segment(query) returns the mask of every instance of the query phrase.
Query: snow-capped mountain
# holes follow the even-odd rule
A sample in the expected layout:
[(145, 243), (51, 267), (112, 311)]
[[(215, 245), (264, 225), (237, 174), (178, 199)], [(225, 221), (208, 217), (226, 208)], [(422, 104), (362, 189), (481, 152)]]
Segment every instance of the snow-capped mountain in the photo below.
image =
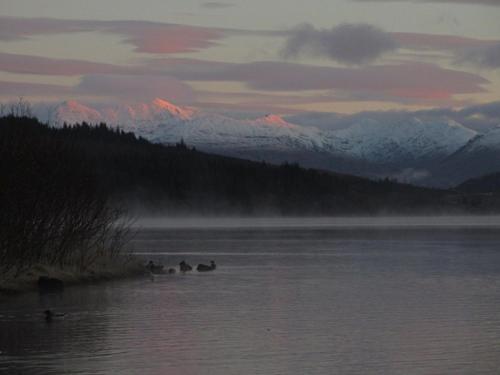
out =
[(58, 105), (49, 112), (49, 117), (48, 121), (54, 125), (63, 125), (64, 123), (71, 124), (85, 122), (93, 124), (99, 123), (103, 121), (102, 115), (96, 110), (71, 99), (70, 101), (66, 101)]
[[(167, 144), (177, 143), (182, 139), (189, 145), (205, 151), (246, 158), (274, 162), (298, 162), (308, 167), (320, 168), (372, 177), (401, 176), (409, 182), (419, 182), (411, 179), (426, 177), (425, 183), (432, 184), (432, 177), (437, 173), (435, 165), (458, 153), (471, 152), (486, 147), (490, 150), (492, 146), (500, 148), (500, 129), (481, 135), (449, 118), (412, 117), (387, 119), (373, 118), (369, 116), (346, 119), (341, 127), (331, 129), (295, 124), (277, 115), (271, 114), (257, 118), (236, 117), (189, 107), (180, 107), (160, 98), (151, 102), (93, 108), (73, 101), (64, 102), (55, 108), (51, 122), (56, 125), (69, 124), (85, 121), (89, 123), (103, 122), (135, 133), (152, 141)], [(334, 117), (342, 120), (341, 114)], [(415, 170), (419, 173), (407, 172)]]
[(371, 119), (365, 119), (347, 128), (328, 133), (327, 147), (334, 153), (339, 153), (356, 159), (383, 164), (399, 164), (403, 161), (410, 164), (417, 164), (429, 160), (447, 156), (457, 150), (478, 134), (474, 131), (466, 128), (452, 120), (427, 122), (417, 118), (411, 118), (404, 121), (392, 122), (382, 122)]
[(487, 174), (500, 172), (500, 126), (483, 134), (479, 134), (458, 150), (440, 163), (433, 166), (434, 183), (441, 186), (457, 185), (467, 179), (479, 177)]
[(57, 126), (65, 123), (72, 124), (84, 121), (90, 123), (105, 122), (112, 126), (118, 126), (124, 130), (131, 131), (152, 141), (171, 144), (179, 142), (182, 138), (188, 144), (205, 149), (222, 149), (269, 148), (279, 150), (284, 148), (291, 149), (301, 148), (312, 149), (319, 147), (322, 142), (320, 132), (316, 129), (303, 127), (289, 123), (279, 116), (272, 114), (255, 119), (238, 119), (215, 113), (203, 112), (194, 108), (180, 107), (161, 99), (156, 99), (150, 103), (138, 103), (127, 105), (117, 105), (95, 109), (72, 101), (68, 101), (56, 106), (51, 123)]

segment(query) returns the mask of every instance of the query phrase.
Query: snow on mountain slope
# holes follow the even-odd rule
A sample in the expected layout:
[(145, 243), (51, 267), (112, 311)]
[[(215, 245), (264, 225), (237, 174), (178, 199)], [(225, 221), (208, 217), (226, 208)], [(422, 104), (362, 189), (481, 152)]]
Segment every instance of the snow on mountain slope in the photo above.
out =
[[(192, 108), (179, 107), (161, 99), (157, 99), (150, 103), (139, 103), (128, 105), (120, 105), (95, 109), (73, 102), (66, 102), (59, 106), (56, 112), (57, 123), (67, 122), (72, 123), (84, 121), (93, 123), (103, 121), (114, 126), (118, 125), (125, 130), (131, 131), (152, 141), (173, 144), (183, 139), (187, 144), (211, 151), (243, 156), (256, 157), (255, 151), (287, 155), (307, 153), (308, 165), (323, 167), (322, 161), (315, 164), (311, 155), (319, 152), (323, 161), (326, 155), (330, 155), (333, 160), (337, 160), (406, 167), (445, 157), (452, 154), (476, 137), (477, 133), (448, 118), (425, 119), (410, 117), (405, 119), (385, 120), (367, 117), (359, 118), (347, 127), (334, 130), (321, 130), (313, 126), (304, 126), (291, 123), (279, 116), (272, 114), (255, 119), (236, 118)], [(500, 144), (500, 140), (491, 142)]]
[(164, 124), (155, 135), (155, 140), (164, 143), (173, 143), (183, 139), (189, 144), (203, 149), (238, 150), (261, 148), (266, 148), (278, 151), (285, 149), (313, 149), (320, 146), (320, 136), (318, 131), (314, 129), (304, 129), (298, 126), (286, 122), (277, 116), (260, 118), (253, 120), (238, 120), (215, 114), (208, 114), (201, 116), (193, 117), (190, 121)]
[(55, 125), (72, 124), (79, 122), (85, 122), (93, 124), (100, 123), (103, 119), (102, 115), (98, 111), (94, 109), (84, 105), (76, 101), (70, 100), (72, 101), (66, 101), (60, 104), (55, 107), (50, 115), (49, 121)]
[(190, 108), (181, 108), (161, 99), (156, 99), (151, 103), (142, 103), (118, 106), (103, 107), (99, 111), (73, 102), (66, 102), (60, 105), (56, 111), (55, 124), (83, 122), (95, 123), (103, 121), (113, 126), (120, 126), (123, 130), (131, 131), (152, 141), (164, 143), (176, 143), (182, 139), (187, 143), (197, 147), (211, 149), (259, 148), (282, 149), (318, 148), (322, 142), (318, 129), (306, 128), (289, 123), (279, 116), (275, 115), (269, 115), (252, 120), (232, 118), (214, 113), (206, 113)]
[(476, 132), (465, 127), (452, 120), (438, 120), (427, 122), (417, 118), (412, 118), (402, 122), (381, 122), (371, 119), (364, 119), (345, 129), (334, 131), (328, 133), (328, 146), (333, 153), (346, 154), (353, 158), (379, 163), (399, 163), (403, 161), (421, 161), (450, 155), (476, 136)]
[(492, 173), (500, 172), (500, 127), (499, 127), (477, 136), (471, 140), (464, 146), (441, 162), (436, 164), (431, 167), (431, 172), (434, 177), (432, 183), (437, 186), (454, 186), (470, 178), (475, 178)]
[(479, 135), (473, 139), (466, 145), (462, 148), (461, 152), (466, 153), (472, 153), (482, 151), (489, 151), (496, 152), (500, 151), (500, 126), (486, 132), (486, 133)]

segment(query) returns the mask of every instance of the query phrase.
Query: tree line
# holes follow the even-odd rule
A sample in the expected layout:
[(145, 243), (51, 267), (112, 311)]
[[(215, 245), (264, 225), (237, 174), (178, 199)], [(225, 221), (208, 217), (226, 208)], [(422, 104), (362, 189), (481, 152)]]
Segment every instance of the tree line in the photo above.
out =
[(112, 257), (122, 246), (126, 227), (116, 225), (125, 209), (137, 212), (172, 214), (307, 215), (358, 215), (468, 212), (485, 209), (482, 198), (464, 199), (464, 193), (423, 188), (402, 184), (389, 180), (377, 181), (324, 171), (303, 168), (296, 164), (274, 165), (209, 154), (194, 150), (183, 142), (172, 146), (155, 144), (117, 128), (110, 128), (106, 124), (90, 125), (85, 123), (55, 128), (41, 123), (35, 118), (11, 114), (0, 118), (0, 268), (19, 271), (35, 263), (47, 263), (63, 267), (71, 264), (85, 269), (106, 253)]

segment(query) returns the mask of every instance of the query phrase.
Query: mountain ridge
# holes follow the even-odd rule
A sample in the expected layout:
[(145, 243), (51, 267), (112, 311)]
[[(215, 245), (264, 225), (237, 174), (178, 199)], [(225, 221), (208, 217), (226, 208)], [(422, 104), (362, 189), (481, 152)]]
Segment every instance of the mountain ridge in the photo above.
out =
[[(440, 187), (451, 186), (470, 177), (470, 171), (465, 174), (447, 177), (446, 161), (473, 141), (489, 135), (480, 133), (465, 126), (453, 119), (441, 116), (434, 119), (424, 116), (398, 117), (383, 119), (368, 114), (364, 117), (353, 117), (347, 125), (337, 129), (328, 129), (292, 123), (285, 117), (275, 114), (269, 114), (254, 118), (250, 117), (236, 118), (225, 114), (205, 111), (194, 107), (180, 107), (159, 97), (150, 102), (94, 108), (72, 101), (62, 103), (56, 107), (55, 116), (50, 123), (59, 127), (62, 123), (103, 122), (130, 131), (151, 141), (164, 144), (175, 144), (181, 140), (201, 150), (223, 155), (240, 157), (258, 161), (263, 160), (275, 163), (296, 162), (307, 167), (324, 169), (374, 178), (392, 177), (400, 179), (404, 182)], [(491, 143), (500, 145), (500, 136)]]

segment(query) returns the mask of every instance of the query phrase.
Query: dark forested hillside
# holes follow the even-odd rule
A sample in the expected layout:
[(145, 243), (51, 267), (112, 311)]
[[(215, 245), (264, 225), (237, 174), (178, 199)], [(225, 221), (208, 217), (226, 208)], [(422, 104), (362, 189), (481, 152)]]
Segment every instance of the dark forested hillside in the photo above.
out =
[(495, 193), (500, 194), (500, 172), (499, 172), (468, 180), (457, 186), (457, 190), (466, 193)]
[[(87, 179), (98, 185), (89, 187), (111, 196), (114, 201), (134, 210), (145, 210), (159, 213), (228, 214), (250, 214), (317, 215), (399, 213), (458, 212), (481, 208), (481, 202), (472, 204), (459, 193), (414, 187), (386, 180), (377, 182), (361, 178), (302, 168), (297, 165), (286, 164), (279, 166), (208, 154), (196, 151), (183, 144), (168, 147), (151, 143), (132, 134), (109, 128), (105, 125), (91, 126), (84, 124), (71, 127), (51, 128), (31, 118), (9, 116), (0, 119), (0, 176), (15, 173), (19, 175), (15, 180), (29, 185), (31, 180), (50, 182), (50, 186), (61, 189), (61, 193), (68, 190), (64, 174), (50, 173), (53, 169), (67, 170), (67, 177), (70, 181), (73, 170), (83, 171), (79, 176), (91, 176)], [(84, 189), (87, 183), (84, 177), (79, 186)]]

